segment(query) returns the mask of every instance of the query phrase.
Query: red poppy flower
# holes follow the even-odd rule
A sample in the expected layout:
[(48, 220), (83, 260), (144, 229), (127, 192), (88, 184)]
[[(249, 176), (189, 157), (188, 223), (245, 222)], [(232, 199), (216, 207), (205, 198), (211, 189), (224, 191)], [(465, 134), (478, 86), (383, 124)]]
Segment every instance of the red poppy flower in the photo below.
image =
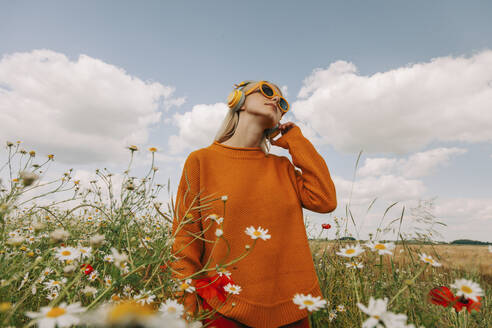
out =
[(161, 271), (165, 272), (168, 267), (167, 263), (164, 264), (159, 266), (161, 270)]
[(462, 296), (457, 301), (453, 306), (453, 307), (457, 312), (461, 311), (464, 306), (470, 314), (472, 310), (476, 310), (478, 312), (480, 309), (481, 304), (480, 301), (481, 297), (477, 295), (477, 297), (479, 301), (477, 302), (470, 299), (468, 299)]
[(206, 299), (210, 299), (216, 296), (221, 302), (225, 302), (226, 298), (226, 292), (223, 287), (229, 283), (234, 284), (233, 280), (224, 275), (218, 275), (218, 274), (212, 277), (207, 277), (195, 280), (195, 286), (197, 294), (206, 300)]
[(84, 272), (84, 274), (88, 275), (94, 271), (93, 267), (89, 264), (83, 264), (82, 263), (81, 268)]
[(428, 294), (428, 299), (431, 303), (442, 306), (447, 307), (455, 302), (457, 298), (449, 289), (448, 287), (444, 286), (440, 286), (430, 290)]
[(322, 223), (322, 228), (325, 229), (330, 229), (331, 227), (331, 225), (327, 223), (323, 224)]
[[(438, 305), (445, 307), (452, 306), (455, 310), (455, 311), (459, 312), (465, 307), (470, 314), (472, 310), (479, 311), (481, 305), (480, 301), (476, 302), (470, 299), (463, 297), (457, 297), (450, 291), (448, 287), (444, 286), (439, 286), (429, 291), (428, 298), (429, 302)], [(477, 298), (480, 300), (480, 297)]]
[[(238, 327), (235, 322), (230, 320), (219, 313), (217, 312), (214, 314), (209, 318), (207, 318), (203, 319), (203, 323), (209, 325), (209, 327), (231, 328), (235, 328)], [(208, 310), (213, 311), (213, 308), (205, 301), (207, 300), (203, 300), (202, 305), (204, 310)]]

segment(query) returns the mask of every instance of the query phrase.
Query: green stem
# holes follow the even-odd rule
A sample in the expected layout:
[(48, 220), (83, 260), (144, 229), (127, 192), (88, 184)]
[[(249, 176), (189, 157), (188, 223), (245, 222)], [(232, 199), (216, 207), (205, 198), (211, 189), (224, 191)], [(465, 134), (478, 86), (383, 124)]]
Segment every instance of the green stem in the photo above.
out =
[[(352, 276), (354, 284), (354, 289), (357, 301), (357, 303), (360, 303), (360, 297), (358, 292), (357, 283), (355, 277), (355, 268), (350, 270), (352, 271)], [(363, 320), (362, 313), (361, 311), (358, 311), (360, 316), (361, 323), (362, 325)]]
[[(399, 290), (395, 296), (389, 301), (388, 306), (404, 291), (408, 288), (409, 284), (406, 284), (403, 288)], [(427, 262), (421, 269), (410, 281), (412, 284), (416, 279), (421, 274), (422, 274), (429, 264)]]

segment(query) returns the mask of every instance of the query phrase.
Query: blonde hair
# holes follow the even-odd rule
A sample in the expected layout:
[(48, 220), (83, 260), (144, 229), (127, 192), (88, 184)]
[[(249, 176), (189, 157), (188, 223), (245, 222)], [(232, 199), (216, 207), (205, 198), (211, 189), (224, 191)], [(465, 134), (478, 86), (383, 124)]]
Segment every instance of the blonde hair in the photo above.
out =
[[(230, 107), (218, 131), (215, 136), (214, 140), (221, 143), (227, 140), (233, 136), (235, 132), (239, 122), (239, 115), (240, 111), (233, 111)], [(267, 155), (269, 154), (270, 146), (266, 133), (264, 132), (260, 142), (260, 147), (263, 152)], [(253, 88), (256, 83), (251, 83), (240, 89), (245, 92)], [(281, 89), (275, 84), (271, 82), (266, 81), (276, 87), (282, 96), (283, 96)]]

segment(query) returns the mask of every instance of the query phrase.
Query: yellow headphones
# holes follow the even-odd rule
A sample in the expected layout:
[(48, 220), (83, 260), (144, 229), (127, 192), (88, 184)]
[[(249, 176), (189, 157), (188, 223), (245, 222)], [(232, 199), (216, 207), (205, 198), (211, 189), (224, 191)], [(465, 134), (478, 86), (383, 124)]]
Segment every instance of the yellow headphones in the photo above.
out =
[[(251, 83), (255, 83), (258, 81), (251, 80), (247, 80), (238, 84), (234, 84), (235, 88), (229, 95), (227, 99), (228, 107), (235, 111), (239, 111), (240, 107), (244, 104), (245, 98), (244, 92), (242, 90), (245, 86)], [(280, 133), (279, 125), (275, 126), (275, 127), (265, 130), (265, 134), (270, 141), (276, 136)]]
[(255, 83), (258, 81), (249, 80), (247, 80), (235, 85), (235, 90), (232, 91), (229, 95), (227, 99), (228, 107), (232, 109), (234, 111), (239, 111), (240, 107), (244, 104), (245, 98), (244, 92), (242, 90), (245, 86), (251, 83)]

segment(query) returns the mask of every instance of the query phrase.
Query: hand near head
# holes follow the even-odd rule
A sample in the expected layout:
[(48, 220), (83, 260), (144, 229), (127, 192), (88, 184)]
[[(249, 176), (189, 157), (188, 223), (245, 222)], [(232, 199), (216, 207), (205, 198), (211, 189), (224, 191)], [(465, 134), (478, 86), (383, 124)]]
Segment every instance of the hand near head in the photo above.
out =
[(286, 141), (282, 140), (282, 138), (287, 132), (295, 126), (297, 126), (292, 122), (286, 122), (288, 123), (281, 124), (279, 125), (279, 129), (281, 132), (282, 137), (278, 138), (277, 140), (271, 140), (271, 144), (277, 146), (287, 149), (288, 147), (288, 145)]
[(291, 122), (287, 122), (283, 124), (278, 125), (281, 132), (282, 136), (288, 132), (292, 127), (296, 126), (295, 123)]

